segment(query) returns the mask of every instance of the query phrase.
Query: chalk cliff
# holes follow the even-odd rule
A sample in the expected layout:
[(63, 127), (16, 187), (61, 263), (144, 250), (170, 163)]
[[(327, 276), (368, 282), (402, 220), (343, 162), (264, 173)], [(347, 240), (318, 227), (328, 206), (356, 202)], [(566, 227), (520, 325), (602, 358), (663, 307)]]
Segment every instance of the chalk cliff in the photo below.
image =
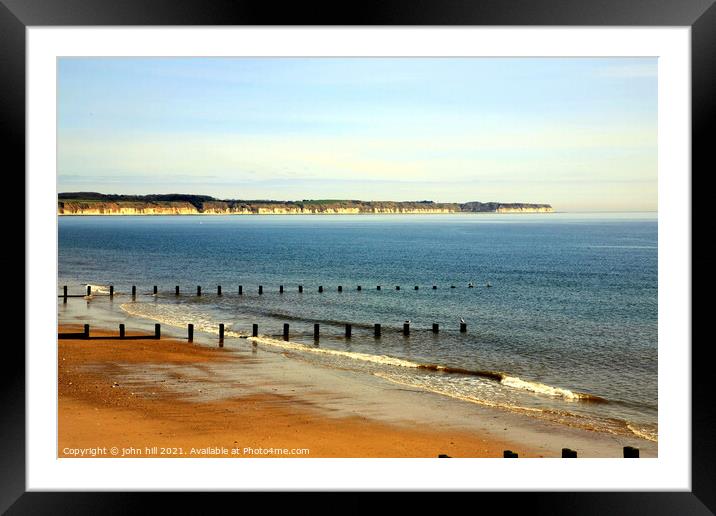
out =
[(265, 201), (219, 200), (211, 197), (180, 194), (136, 196), (99, 194), (91, 192), (59, 193), (58, 208), (58, 215), (218, 215), (235, 214), (239, 215), (264, 214), (427, 214), (472, 213), (543, 213), (552, 212), (553, 208), (547, 204), (501, 203), (494, 202), (484, 203), (479, 202), (459, 203), (435, 203), (431, 201), (406, 202), (339, 200)]

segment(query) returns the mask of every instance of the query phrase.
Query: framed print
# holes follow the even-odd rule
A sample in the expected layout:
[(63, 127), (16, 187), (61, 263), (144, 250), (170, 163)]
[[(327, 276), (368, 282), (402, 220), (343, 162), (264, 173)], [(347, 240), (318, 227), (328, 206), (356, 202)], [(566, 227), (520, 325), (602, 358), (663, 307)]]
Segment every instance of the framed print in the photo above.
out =
[(76, 512), (110, 503), (136, 503), (131, 495), (93, 495), (79, 491), (477, 491), (529, 491), (515, 500), (525, 508), (553, 513), (649, 511), (706, 514), (713, 510), (713, 445), (704, 342), (692, 338), (692, 223), (691, 169), (705, 168), (708, 129), (713, 123), (715, 9), (711, 2), (594, 6), (587, 2), (541, 3), (518, 9), (494, 2), (409, 5), (382, 2), (350, 20), (329, 8), (310, 20), (303, 9), (274, 12), (250, 3), (152, 5), (3, 1), (2, 22), (4, 140), (15, 167), (26, 169), (26, 352), (8, 346), (4, 384), (3, 510), (34, 513), (60, 503)]

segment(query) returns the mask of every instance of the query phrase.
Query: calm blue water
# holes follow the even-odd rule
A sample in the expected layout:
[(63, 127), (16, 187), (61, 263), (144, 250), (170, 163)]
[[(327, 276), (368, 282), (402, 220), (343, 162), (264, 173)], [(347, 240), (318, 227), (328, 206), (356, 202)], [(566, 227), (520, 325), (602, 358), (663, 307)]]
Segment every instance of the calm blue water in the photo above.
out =
[[(656, 214), (551, 214), (519, 215), (474, 215), (362, 216), (59, 217), (59, 287), (66, 284), (77, 294), (84, 284), (111, 285), (125, 294), (136, 284), (140, 294), (136, 300), (120, 295), (114, 303), (128, 313), (179, 326), (191, 322), (212, 330), (222, 321), (233, 335), (250, 333), (252, 323), (258, 323), (266, 346), (275, 346), (299, 358), (331, 367), (346, 367), (467, 401), (495, 406), (598, 431), (635, 434), (655, 440), (657, 432), (657, 225)], [(418, 369), (410, 364), (431, 364), (467, 370), (460, 374)], [(320, 346), (313, 345), (313, 323), (321, 323)], [(290, 322), (290, 343), (280, 341), (282, 325)], [(373, 323), (382, 323), (383, 338), (373, 338)], [(411, 336), (401, 335), (404, 320), (411, 320)], [(344, 323), (353, 324), (353, 338), (344, 338)], [(502, 381), (482, 375), (478, 372), (501, 372)], [(460, 317), (468, 323), (468, 333), (459, 333)], [(587, 400), (586, 393), (607, 400), (602, 403)], [(159, 296), (147, 296), (153, 285), (159, 285)], [(440, 334), (430, 332), (432, 323), (440, 323)], [(182, 296), (174, 296), (174, 285), (181, 285)], [(195, 297), (196, 286), (201, 284), (204, 296)], [(216, 296), (216, 285), (222, 286), (224, 296)], [(243, 285), (244, 296), (237, 295), (238, 285)]]

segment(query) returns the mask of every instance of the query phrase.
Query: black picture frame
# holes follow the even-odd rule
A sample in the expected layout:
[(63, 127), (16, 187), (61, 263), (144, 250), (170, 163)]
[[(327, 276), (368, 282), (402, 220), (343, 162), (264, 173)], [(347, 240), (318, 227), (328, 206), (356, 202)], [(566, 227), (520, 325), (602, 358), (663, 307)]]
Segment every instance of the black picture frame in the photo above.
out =
[[(215, 0), (0, 0), (0, 130), (6, 178), (25, 168), (25, 31), (28, 26), (196, 25), (478, 25), (663, 26), (691, 26), (692, 136), (692, 176), (706, 176), (713, 167), (711, 151), (716, 99), (716, 7), (713, 0), (489, 0), (423, 0), (419, 2), (391, 0), (316, 4), (294, 2), (279, 6), (269, 1)], [(686, 492), (495, 493), (482, 493), (481, 508), (487, 497), (502, 505), (509, 496), (509, 508), (533, 513), (568, 514), (713, 514), (716, 510), (714, 412), (709, 386), (711, 364), (708, 358), (710, 339), (693, 339), (692, 345), (692, 491)], [(175, 506), (182, 513), (193, 510), (192, 503), (184, 494), (172, 493), (156, 494), (25, 492), (25, 356), (22, 347), (10, 344), (3, 351), (0, 397), (5, 418), (0, 425), (0, 510), (13, 514), (39, 514), (65, 512), (76, 514), (112, 514), (149, 508), (147, 497), (161, 496), (164, 510), (168, 512)], [(697, 190), (691, 206), (700, 205)], [(692, 302), (694, 312), (704, 309)], [(700, 224), (692, 215), (694, 228)], [(26, 277), (33, 272), (25, 268)]]

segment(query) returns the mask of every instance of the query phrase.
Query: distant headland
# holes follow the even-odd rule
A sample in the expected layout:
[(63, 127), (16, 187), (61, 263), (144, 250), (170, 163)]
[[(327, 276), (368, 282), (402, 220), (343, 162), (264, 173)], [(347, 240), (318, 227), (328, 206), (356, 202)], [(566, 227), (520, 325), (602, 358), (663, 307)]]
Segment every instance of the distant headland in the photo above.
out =
[(470, 213), (546, 213), (553, 212), (552, 205), (546, 204), (488, 202), (438, 203), (431, 201), (393, 201), (327, 200), (280, 201), (266, 200), (221, 200), (210, 196), (183, 194), (126, 195), (105, 194), (93, 192), (69, 192), (58, 194), (58, 215), (223, 215), (228, 214), (245, 215), (268, 214), (431, 214)]

